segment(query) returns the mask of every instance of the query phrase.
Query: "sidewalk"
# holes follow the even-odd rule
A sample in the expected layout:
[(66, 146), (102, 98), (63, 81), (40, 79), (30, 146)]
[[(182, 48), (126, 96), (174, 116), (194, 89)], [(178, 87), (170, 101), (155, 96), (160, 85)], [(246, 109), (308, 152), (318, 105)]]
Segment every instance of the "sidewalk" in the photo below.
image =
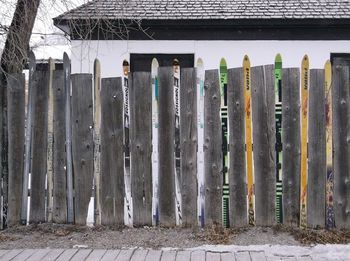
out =
[(72, 249), (22, 249), (0, 250), (0, 260), (9, 261), (19, 260), (34, 261), (39, 261), (43, 260), (48, 261), (54, 260), (59, 261), (73, 260), (104, 261), (116, 260), (117, 261), (198, 261), (260, 261), (291, 260), (300, 260), (304, 261), (317, 260), (350, 260), (350, 245), (319, 245), (312, 247), (286, 246), (280, 246), (276, 245), (272, 246), (267, 245), (253, 246), (240, 246), (218, 245), (216, 246), (212, 245), (183, 250), (169, 249), (158, 250), (138, 249), (128, 249), (114, 250), (74, 248)]

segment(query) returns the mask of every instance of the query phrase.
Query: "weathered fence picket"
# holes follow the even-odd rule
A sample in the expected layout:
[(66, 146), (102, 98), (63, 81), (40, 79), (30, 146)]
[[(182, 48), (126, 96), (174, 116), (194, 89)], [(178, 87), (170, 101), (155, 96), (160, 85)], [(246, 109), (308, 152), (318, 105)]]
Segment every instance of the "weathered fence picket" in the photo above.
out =
[(22, 179), (24, 159), (24, 138), (25, 116), (25, 79), (24, 74), (12, 74), (7, 76), (7, 108), (8, 116), (7, 120), (8, 126), (8, 140), (9, 144), (8, 157), (8, 198), (7, 221), (8, 226), (16, 225), (20, 223), (21, 200), (22, 190)]
[(219, 77), (218, 70), (209, 70), (205, 72), (205, 83), (204, 88), (205, 88), (204, 111), (204, 159), (205, 165), (204, 169), (205, 177), (205, 226), (222, 225), (222, 189), (223, 185), (222, 164), (222, 138), (220, 130), (221, 129), (220, 112), (220, 100)]
[(263, 226), (271, 226), (275, 224), (275, 215), (276, 181), (275, 136), (275, 107), (274, 78), (274, 66), (272, 65), (265, 66), (251, 67), (252, 104), (253, 134), (254, 151), (255, 198), (256, 206), (255, 214), (256, 216), (256, 225)]
[(75, 223), (81, 225), (85, 225), (87, 217), (89, 203), (92, 194), (93, 174), (93, 137), (92, 133), (93, 129), (93, 118), (92, 85), (92, 74), (75, 74), (71, 76), (72, 84), (72, 152), (73, 162), (74, 184), (74, 209)]
[(31, 180), (30, 199), (30, 215), (29, 222), (34, 223), (40, 223), (46, 221), (45, 205), (46, 201), (45, 196), (45, 192), (47, 164), (47, 139), (48, 113), (49, 75), (48, 71), (35, 71), (33, 77), (33, 83), (32, 87), (34, 88), (33, 105), (33, 119), (32, 142)]
[(310, 72), (309, 106), (309, 119), (308, 142), (308, 184), (307, 203), (307, 226), (313, 228), (323, 228), (325, 225), (325, 211), (326, 191), (325, 189), (326, 183), (326, 123), (324, 89), (324, 70), (318, 69), (312, 69)]
[(174, 112), (173, 87), (173, 67), (160, 67), (158, 71), (159, 83), (159, 183), (159, 216), (161, 225), (171, 227), (176, 225), (175, 210), (175, 184), (174, 153), (175, 149), (174, 144), (174, 121), (175, 117)]
[(246, 170), (245, 147), (245, 137), (244, 100), (243, 77), (243, 72), (242, 68), (228, 69), (228, 106), (229, 128), (229, 148), (230, 154), (229, 175), (230, 197), (229, 218), (231, 227), (244, 227), (248, 225), (247, 212), (247, 193)]
[(100, 185), (101, 195), (100, 199), (101, 211), (101, 225), (114, 225), (119, 226), (124, 225), (124, 180), (123, 135), (123, 96), (121, 78), (104, 78), (101, 83), (101, 140), (101, 176)]
[(300, 214), (299, 205), (300, 201), (299, 197), (300, 193), (300, 99), (300, 72), (299, 68), (291, 68), (287, 69), (283, 69), (282, 86), (282, 128), (283, 160), (282, 164), (283, 182), (283, 224), (294, 226), (299, 226), (299, 212)]
[(66, 165), (65, 138), (65, 130), (66, 126), (65, 119), (65, 100), (64, 75), (63, 70), (57, 70), (53, 72), (52, 94), (53, 96), (53, 135), (54, 139), (53, 148), (53, 201), (52, 218), (53, 222), (58, 223), (67, 223), (67, 203), (66, 174), (65, 163)]
[(180, 135), (181, 146), (181, 179), (182, 209), (182, 226), (197, 226), (197, 195), (198, 191), (197, 170), (197, 108), (196, 79), (197, 81), (196, 70), (193, 68), (181, 69), (180, 92), (181, 101), (180, 114), (180, 129), (181, 137)]
[(336, 227), (340, 229), (350, 229), (350, 215), (349, 211), (350, 205), (350, 145), (348, 141), (350, 134), (350, 113), (349, 72), (349, 66), (338, 63), (333, 66), (333, 126), (334, 166), (334, 201), (335, 223)]
[(152, 225), (152, 182), (151, 161), (152, 145), (151, 141), (152, 137), (152, 122), (151, 99), (152, 95), (151, 82), (151, 77), (150, 73), (144, 72), (135, 72), (129, 77), (130, 95), (130, 102), (131, 122), (130, 121), (131, 136), (131, 189), (133, 212), (133, 225), (136, 226)]

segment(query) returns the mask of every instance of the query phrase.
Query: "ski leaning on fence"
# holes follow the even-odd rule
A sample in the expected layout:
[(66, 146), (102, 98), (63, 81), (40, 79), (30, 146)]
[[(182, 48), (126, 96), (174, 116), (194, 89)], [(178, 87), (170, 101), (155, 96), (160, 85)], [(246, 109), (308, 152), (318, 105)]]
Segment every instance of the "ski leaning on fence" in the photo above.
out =
[(73, 175), (72, 152), (72, 146), (71, 111), (71, 67), (70, 69), (71, 64), (68, 54), (64, 53), (63, 60), (64, 80), (66, 99), (65, 98), (66, 106), (65, 116), (66, 124), (66, 129), (65, 133), (66, 137), (66, 155), (67, 159), (66, 160), (67, 182), (67, 220), (68, 224), (73, 224), (74, 222), (73, 187)]
[(199, 58), (197, 62), (197, 126), (198, 143), (197, 158), (197, 174), (198, 178), (199, 204), (199, 222), (202, 228), (204, 225), (204, 219), (205, 199), (204, 194), (205, 196), (204, 177), (204, 152), (203, 148), (204, 144), (204, 89), (204, 78), (205, 74), (204, 69), (204, 65), (202, 59)]
[(176, 222), (178, 225), (182, 224), (182, 218), (181, 197), (181, 188), (180, 190), (181, 182), (181, 165), (180, 156), (181, 158), (180, 151), (180, 66), (179, 61), (175, 59), (173, 63), (174, 86), (174, 93), (175, 127), (175, 172), (176, 202)]
[(220, 62), (220, 86), (221, 102), (220, 113), (221, 117), (222, 137), (222, 143), (223, 159), (222, 158), (223, 173), (223, 223), (225, 227), (229, 227), (229, 189), (228, 164), (229, 160), (228, 143), (229, 138), (228, 137), (228, 118), (227, 95), (227, 66), (226, 62), (223, 57)]
[(28, 206), (28, 186), (30, 169), (31, 161), (31, 152), (33, 120), (32, 118), (34, 102), (33, 99), (33, 76), (36, 69), (36, 61), (34, 53), (31, 51), (29, 54), (29, 77), (28, 92), (27, 115), (26, 119), (25, 142), (25, 160), (24, 164), (23, 183), (22, 199), (21, 218), (21, 222), (24, 226), (27, 222)]
[(131, 205), (132, 207), (131, 196), (131, 188), (130, 165), (130, 127), (129, 92), (129, 82), (128, 75), (130, 70), (128, 61), (124, 60), (123, 63), (123, 84), (124, 114), (124, 165), (125, 187), (125, 200), (126, 212), (125, 210), (126, 216), (126, 224), (130, 226), (132, 225), (132, 212)]
[(158, 77), (158, 73), (159, 63), (155, 57), (152, 61), (151, 70), (152, 86), (152, 157), (152, 169), (153, 191), (152, 209), (153, 217), (152, 221), (154, 225), (159, 225), (158, 196), (158, 172), (159, 168), (158, 166), (159, 162), (158, 143), (159, 120), (158, 116), (159, 110), (159, 96), (158, 90), (159, 86)]
[(332, 69), (330, 61), (328, 60), (325, 65), (324, 69), (325, 79), (325, 92), (326, 106), (325, 110), (326, 114), (326, 158), (327, 166), (326, 189), (326, 226), (329, 230), (335, 227), (333, 198), (334, 186), (333, 160), (333, 153), (332, 130)]
[(47, 201), (47, 218), (48, 222), (52, 222), (53, 206), (53, 73), (55, 69), (55, 63), (53, 59), (49, 57), (49, 90), (48, 113), (48, 126), (47, 149), (47, 186), (48, 194)]
[(308, 95), (309, 89), (309, 60), (307, 55), (305, 55), (302, 60), (301, 79), (301, 175), (300, 182), (301, 180), (300, 203), (300, 226), (305, 229), (307, 225), (307, 176), (308, 178), (307, 171), (308, 171), (307, 164), (308, 128), (308, 103), (309, 99)]
[(101, 215), (100, 194), (100, 183), (101, 177), (100, 179), (101, 149), (100, 151), (101, 143), (101, 136), (100, 132), (101, 118), (101, 102), (100, 98), (101, 84), (101, 68), (99, 60), (95, 58), (94, 65), (93, 77), (94, 81), (94, 130), (93, 136), (94, 140), (94, 193), (95, 191), (94, 204), (95, 207), (94, 212), (94, 220), (96, 225), (101, 225)]
[(246, 54), (243, 61), (244, 88), (245, 110), (245, 134), (246, 144), (247, 174), (248, 198), (248, 219), (250, 225), (255, 225), (255, 220), (254, 199), (254, 185), (253, 162), (253, 154), (252, 131), (252, 116), (251, 111), (252, 113), (251, 106), (251, 83), (250, 66), (250, 62), (249, 58)]
[(275, 59), (275, 109), (276, 131), (276, 219), (277, 223), (282, 223), (283, 218), (282, 207), (282, 59), (280, 54), (278, 54)]

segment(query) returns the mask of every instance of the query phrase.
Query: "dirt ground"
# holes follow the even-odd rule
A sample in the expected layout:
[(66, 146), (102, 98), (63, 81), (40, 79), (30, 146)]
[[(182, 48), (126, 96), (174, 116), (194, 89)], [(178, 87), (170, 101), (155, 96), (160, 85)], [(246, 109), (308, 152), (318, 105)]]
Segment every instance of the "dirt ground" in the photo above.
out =
[(168, 247), (179, 248), (190, 248), (205, 245), (223, 244), (230, 245), (261, 245), (265, 244), (296, 245), (302, 245), (333, 243), (343, 244), (350, 243), (350, 232), (343, 231), (305, 230), (294, 229), (283, 227), (265, 228), (253, 227), (236, 230), (228, 229), (213, 228), (204, 230), (200, 229), (176, 228), (171, 229), (155, 227), (112, 229), (114, 228), (98, 227), (94, 228), (52, 224), (41, 224), (39, 225), (21, 226), (8, 229), (0, 232), (0, 249), (27, 248), (70, 248), (74, 247), (105, 248), (111, 249), (115, 248), (132, 247), (151, 248), (156, 249)]

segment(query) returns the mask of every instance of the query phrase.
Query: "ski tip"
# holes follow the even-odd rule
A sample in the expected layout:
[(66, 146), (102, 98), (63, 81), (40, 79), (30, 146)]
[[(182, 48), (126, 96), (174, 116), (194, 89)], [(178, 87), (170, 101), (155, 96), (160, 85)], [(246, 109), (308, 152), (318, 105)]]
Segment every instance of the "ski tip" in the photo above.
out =
[(250, 60), (248, 56), (249, 55), (245, 55), (243, 61), (243, 66), (245, 67), (246, 66), (250, 66)]
[(129, 70), (129, 66), (130, 68), (129, 63), (127, 60), (123, 60), (122, 67), (123, 65), (123, 72), (124, 76), (128, 76)]
[(55, 60), (51, 57), (49, 57), (48, 62), (49, 66), (49, 70), (55, 70)]
[(28, 59), (31, 61), (35, 61), (36, 59), (35, 55), (33, 51), (34, 50), (30, 50), (28, 55)]
[(226, 67), (227, 65), (225, 58), (221, 58), (220, 63), (220, 67)]
[(63, 55), (63, 60), (65, 61), (69, 60), (69, 57), (67, 53), (65, 51)]
[(331, 68), (331, 63), (329, 59), (325, 62), (324, 68), (327, 69)]
[(173, 61), (173, 66), (179, 66), (180, 65), (179, 60), (175, 58)]
[(199, 68), (203, 67), (204, 64), (202, 58), (198, 58), (197, 60), (196, 67)]
[(280, 53), (278, 53), (275, 58), (275, 63), (282, 63), (282, 57)]
[(34, 53), (31, 49), (28, 55), (28, 61), (29, 69), (30, 71), (34, 71), (36, 68), (36, 58)]
[(159, 64), (157, 58), (153, 58), (152, 61), (152, 68), (159, 67)]
[(100, 62), (97, 57), (94, 61), (94, 73), (98, 72), (96, 71), (99, 70), (100, 66)]

